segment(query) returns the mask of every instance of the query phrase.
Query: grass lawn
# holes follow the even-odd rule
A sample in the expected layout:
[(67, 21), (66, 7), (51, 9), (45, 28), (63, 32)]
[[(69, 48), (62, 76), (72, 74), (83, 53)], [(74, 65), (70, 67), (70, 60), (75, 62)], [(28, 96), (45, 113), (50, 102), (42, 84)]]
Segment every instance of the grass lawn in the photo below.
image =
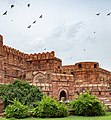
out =
[(9, 118), (11, 119), (4, 118), (0, 118), (0, 120), (111, 120), (111, 112), (108, 112), (108, 114), (107, 112), (105, 116), (100, 116), (90, 117), (76, 116), (70, 116), (63, 118), (29, 118), (21, 119)]

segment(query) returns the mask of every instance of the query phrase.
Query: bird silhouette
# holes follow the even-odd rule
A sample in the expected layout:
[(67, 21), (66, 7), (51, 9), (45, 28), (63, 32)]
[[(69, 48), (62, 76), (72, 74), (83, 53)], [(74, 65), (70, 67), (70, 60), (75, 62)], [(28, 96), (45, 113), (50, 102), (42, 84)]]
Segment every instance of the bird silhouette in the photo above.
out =
[(26, 28), (31, 28), (31, 25), (30, 25)]
[(11, 10), (14, 6), (16, 5), (11, 5)]
[(108, 17), (111, 13), (111, 12), (107, 14)]
[(33, 23), (34, 25), (36, 23), (36, 19)]
[(26, 5), (29, 7), (30, 7), (30, 4)]
[(46, 48), (43, 49), (46, 50)]
[(94, 31), (94, 33), (95, 33), (95, 32)]
[(83, 50), (86, 51), (86, 49)]
[(3, 13), (3, 15), (7, 15), (7, 11)]
[(42, 16), (41, 14), (39, 18), (42, 18)]
[(95, 14), (98, 16), (101, 14), (99, 13)]

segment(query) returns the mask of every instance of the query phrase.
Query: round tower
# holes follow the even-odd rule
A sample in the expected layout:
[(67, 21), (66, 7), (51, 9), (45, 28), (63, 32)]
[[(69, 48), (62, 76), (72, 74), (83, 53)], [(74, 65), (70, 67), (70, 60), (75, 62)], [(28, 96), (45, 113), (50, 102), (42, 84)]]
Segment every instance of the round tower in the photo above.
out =
[(75, 66), (75, 70), (80, 71), (89, 70), (87, 69), (92, 70), (97, 70), (99, 67), (99, 63), (97, 62), (78, 62), (80, 63), (76, 63)]
[(99, 63), (97, 62), (78, 62), (80, 63), (76, 63), (75, 66), (75, 84), (83, 85), (88, 84), (86, 85), (91, 84), (95, 84), (99, 83), (98, 79), (99, 81)]

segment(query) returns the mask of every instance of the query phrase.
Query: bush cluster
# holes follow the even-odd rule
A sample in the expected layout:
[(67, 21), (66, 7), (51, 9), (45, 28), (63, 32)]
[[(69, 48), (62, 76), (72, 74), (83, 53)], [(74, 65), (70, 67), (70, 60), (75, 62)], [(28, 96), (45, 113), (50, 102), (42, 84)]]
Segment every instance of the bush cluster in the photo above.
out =
[(51, 118), (60, 117), (64, 117), (68, 116), (69, 112), (68, 114), (68, 108), (63, 104), (61, 104), (52, 98), (45, 96), (43, 98), (39, 103), (35, 109), (34, 107), (33, 114), (34, 116), (44, 118), (46, 117)]
[(75, 114), (77, 115), (86, 116), (96, 116), (105, 115), (105, 108), (101, 102), (94, 96), (93, 96), (87, 92), (87, 93), (82, 94), (76, 99), (71, 102), (72, 109), (73, 109)]
[(13, 104), (7, 106), (4, 113), (5, 117), (10, 118), (14, 117), (15, 118), (24, 118), (28, 117), (29, 111), (29, 110), (28, 106), (22, 104), (18, 101), (16, 99), (12, 102)]
[(31, 108), (27, 107), (29, 106), (24, 105), (17, 100), (16, 99), (11, 103), (13, 104), (8, 105), (6, 108), (4, 113), (5, 117), (10, 118), (24, 118), (30, 116), (44, 118), (48, 117), (47, 118), (65, 117), (68, 116), (68, 108), (63, 104), (58, 103), (57, 101), (52, 98), (48, 97), (45, 96), (41, 101), (36, 103), (35, 106), (37, 107)]

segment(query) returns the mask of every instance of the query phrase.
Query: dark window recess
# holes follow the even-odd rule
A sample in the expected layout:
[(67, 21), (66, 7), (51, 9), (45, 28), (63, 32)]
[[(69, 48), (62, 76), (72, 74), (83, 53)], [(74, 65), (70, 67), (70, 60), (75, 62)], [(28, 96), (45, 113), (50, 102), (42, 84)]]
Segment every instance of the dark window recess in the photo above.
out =
[(45, 61), (48, 63), (49, 63), (49, 60)]
[(49, 92), (46, 94), (49, 95)]
[(63, 72), (63, 74), (66, 74), (66, 72)]
[(101, 92), (99, 90), (99, 95), (101, 95)]
[(22, 78), (22, 75), (20, 75), (20, 78)]
[(58, 69), (60, 69), (60, 66), (58, 66)]
[(30, 61), (30, 65), (32, 62), (33, 61)]
[(79, 95), (79, 92), (77, 90), (77, 95)]
[(82, 68), (82, 65), (80, 64), (78, 64), (78, 68)]
[(23, 75), (24, 80), (26, 77), (26, 75)]
[(62, 73), (61, 69), (59, 72)]
[(97, 64), (94, 64), (94, 68), (97, 68)]
[(71, 72), (72, 75), (74, 75), (74, 72)]

